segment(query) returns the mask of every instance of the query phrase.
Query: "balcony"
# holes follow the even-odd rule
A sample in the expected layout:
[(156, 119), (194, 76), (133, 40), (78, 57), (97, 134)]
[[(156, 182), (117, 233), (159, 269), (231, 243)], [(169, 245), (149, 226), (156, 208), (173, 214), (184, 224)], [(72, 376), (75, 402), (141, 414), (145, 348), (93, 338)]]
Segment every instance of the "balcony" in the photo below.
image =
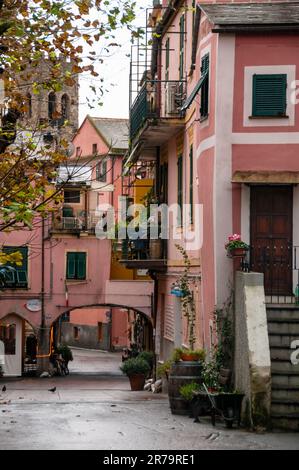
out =
[(51, 234), (58, 233), (72, 234), (78, 236), (91, 235), (95, 235), (95, 229), (97, 224), (100, 219), (100, 214), (95, 211), (89, 211), (86, 216), (85, 211), (75, 212), (72, 207), (67, 207), (67, 211), (65, 206), (59, 213), (55, 213), (52, 221)]
[(120, 263), (124, 265), (128, 269), (140, 269), (155, 272), (165, 272), (167, 268), (167, 245), (166, 240), (158, 239), (156, 240), (142, 239), (136, 240), (124, 240), (120, 242), (121, 245), (118, 250), (121, 251), (121, 258)]
[(151, 80), (147, 80), (143, 84), (136, 98), (131, 107), (130, 114), (130, 133), (131, 141), (136, 142), (140, 136), (143, 142), (149, 142), (152, 147), (161, 145), (168, 140), (171, 135), (176, 133), (177, 130), (184, 127), (184, 113), (181, 112), (181, 108), (186, 97), (186, 83), (183, 81), (167, 81), (167, 82)]

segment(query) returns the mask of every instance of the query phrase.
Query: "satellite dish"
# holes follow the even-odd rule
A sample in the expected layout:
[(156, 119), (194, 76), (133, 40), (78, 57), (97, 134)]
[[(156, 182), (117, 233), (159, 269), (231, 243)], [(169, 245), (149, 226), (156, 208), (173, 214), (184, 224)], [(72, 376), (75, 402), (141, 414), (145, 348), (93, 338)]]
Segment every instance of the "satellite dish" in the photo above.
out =
[(70, 157), (75, 153), (75, 147), (73, 143), (69, 143), (68, 147), (66, 151), (67, 156)]

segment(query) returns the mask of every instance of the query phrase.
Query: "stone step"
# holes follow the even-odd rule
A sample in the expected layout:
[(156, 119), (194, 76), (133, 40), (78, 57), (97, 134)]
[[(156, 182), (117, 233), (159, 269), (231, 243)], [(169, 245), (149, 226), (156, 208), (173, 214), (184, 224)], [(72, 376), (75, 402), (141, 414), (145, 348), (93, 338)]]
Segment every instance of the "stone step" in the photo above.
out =
[(290, 431), (299, 432), (299, 414), (292, 414), (294, 415), (289, 414), (286, 416), (279, 414), (273, 413), (271, 416), (272, 428), (274, 429), (278, 429)]
[(292, 390), (297, 388), (298, 386), (299, 388), (299, 375), (297, 371), (292, 373), (291, 371), (285, 371), (277, 370), (276, 368), (272, 367), (271, 373), (272, 381), (272, 387), (281, 387)]
[(299, 403), (299, 387), (287, 388), (289, 387), (283, 388), (283, 386), (276, 386), (272, 385), (272, 400), (284, 400), (286, 399), (296, 401)]
[(272, 399), (271, 406), (271, 415), (274, 414), (274, 415), (279, 414), (286, 416), (290, 414), (298, 414), (299, 416), (299, 401), (295, 400), (283, 399)]
[(273, 371), (281, 374), (282, 375), (289, 374), (293, 375), (297, 375), (299, 378), (299, 364), (295, 365), (294, 365), (289, 361), (291, 360), (286, 361), (278, 359), (275, 359), (271, 360), (271, 371), (273, 374)]
[(297, 335), (291, 335), (285, 334), (287, 335), (282, 335), (278, 333), (274, 334), (269, 335), (269, 340), (270, 348), (275, 347), (290, 348), (292, 342), (298, 340), (299, 340), (299, 336)]
[(270, 349), (271, 360), (279, 360), (283, 361), (290, 362), (290, 357), (293, 351), (289, 346), (284, 347), (278, 346), (271, 346)]
[(292, 308), (288, 309), (268, 309), (267, 307), (267, 317), (268, 321), (277, 321), (290, 320), (299, 321), (299, 307), (298, 305), (296, 309)]
[(268, 331), (269, 335), (275, 334), (275, 335), (279, 334), (284, 336), (287, 335), (297, 337), (299, 340), (299, 321), (293, 322), (294, 321), (287, 322), (283, 321), (285, 322), (268, 322)]

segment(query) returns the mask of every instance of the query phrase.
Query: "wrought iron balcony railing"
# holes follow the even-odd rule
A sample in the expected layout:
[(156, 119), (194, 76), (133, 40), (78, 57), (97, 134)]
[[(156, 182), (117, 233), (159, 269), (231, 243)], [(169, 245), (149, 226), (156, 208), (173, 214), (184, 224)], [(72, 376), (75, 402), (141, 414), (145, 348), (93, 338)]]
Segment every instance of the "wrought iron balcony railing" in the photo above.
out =
[(130, 114), (130, 135), (132, 140), (142, 128), (148, 119), (170, 119), (183, 117), (183, 113), (181, 112), (181, 108), (186, 97), (186, 81), (161, 81), (149, 80), (144, 82), (144, 83), (131, 107)]

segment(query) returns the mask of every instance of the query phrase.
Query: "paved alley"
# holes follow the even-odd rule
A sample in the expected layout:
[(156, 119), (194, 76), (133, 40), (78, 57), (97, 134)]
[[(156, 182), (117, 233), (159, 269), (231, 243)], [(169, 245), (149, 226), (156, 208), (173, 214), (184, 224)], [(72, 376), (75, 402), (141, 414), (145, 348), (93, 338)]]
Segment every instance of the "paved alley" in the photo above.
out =
[[(188, 449), (192, 450), (209, 449), (299, 449), (299, 434), (255, 434), (241, 430), (228, 431), (220, 422), (214, 429), (208, 420), (201, 424), (195, 423), (190, 418), (171, 415), (166, 395), (147, 392), (131, 392), (128, 379), (122, 376), (88, 375), (80, 375), (76, 374), (63, 378), (40, 379), (28, 378), (10, 380), (0, 379), (0, 391), (5, 383), (7, 388), (5, 392), (0, 394), (0, 449), (40, 449), (53, 450), (57, 449), (132, 450), (167, 450)], [(47, 390), (56, 387), (54, 394)]]

